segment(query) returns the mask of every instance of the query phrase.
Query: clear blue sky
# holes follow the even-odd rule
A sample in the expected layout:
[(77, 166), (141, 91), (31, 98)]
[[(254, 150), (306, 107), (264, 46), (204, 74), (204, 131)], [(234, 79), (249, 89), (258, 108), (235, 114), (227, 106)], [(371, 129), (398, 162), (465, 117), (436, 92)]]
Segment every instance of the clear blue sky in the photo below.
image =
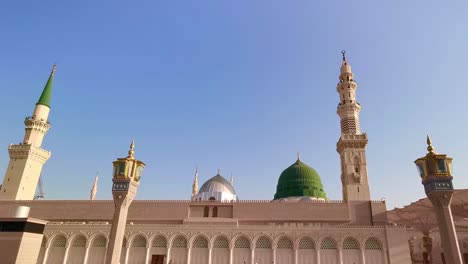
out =
[(110, 199), (112, 160), (125, 156), (132, 137), (136, 142), (136, 157), (147, 163), (137, 199), (189, 199), (195, 166), (199, 166), (201, 183), (216, 174), (217, 167), (227, 179), (233, 173), (237, 191), (241, 199), (271, 199), (276, 191), (277, 180), (282, 170), (295, 161), (296, 152), (301, 152), (302, 160), (319, 171), (329, 199), (341, 199), (340, 164), (335, 148), (340, 131), (336, 108), (339, 98), (336, 90), (342, 49), (346, 49), (358, 84), (357, 97), (362, 106), (361, 127), (369, 136), (367, 155), (372, 199), (387, 198), (389, 208), (406, 204), (425, 196), (413, 161), (426, 153), (425, 135), (431, 133), (436, 151), (454, 156), (455, 187), (468, 189), (468, 112), (466, 106), (468, 90), (466, 79), (468, 68), (468, 1), (463, 1), (220, 1), (112, 1), (4, 1), (0, 6), (0, 117), (3, 123), (0, 133), (0, 169), (2, 175), (8, 163), (7, 145), (22, 141), (24, 117), (30, 115), (54, 63), (58, 63), (50, 119), (52, 126), (42, 147), (53, 152), (43, 171), (45, 189), (49, 199), (87, 199), (96, 171), (100, 172), (98, 199)]

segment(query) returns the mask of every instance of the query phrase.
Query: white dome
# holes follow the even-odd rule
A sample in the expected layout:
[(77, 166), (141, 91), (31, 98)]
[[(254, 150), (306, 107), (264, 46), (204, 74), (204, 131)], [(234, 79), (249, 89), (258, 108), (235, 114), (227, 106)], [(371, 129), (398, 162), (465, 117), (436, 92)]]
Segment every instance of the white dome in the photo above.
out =
[(222, 176), (219, 174), (216, 175), (204, 183), (200, 189), (197, 195), (193, 196), (195, 200), (209, 200), (226, 201), (237, 200), (237, 196), (234, 188), (232, 184)]

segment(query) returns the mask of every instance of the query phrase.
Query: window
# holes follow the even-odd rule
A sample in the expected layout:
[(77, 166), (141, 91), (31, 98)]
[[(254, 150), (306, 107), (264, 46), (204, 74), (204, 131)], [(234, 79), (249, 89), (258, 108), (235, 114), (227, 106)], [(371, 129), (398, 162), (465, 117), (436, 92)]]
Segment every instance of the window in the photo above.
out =
[(71, 246), (74, 247), (85, 247), (86, 245), (86, 239), (85, 237), (80, 235), (81, 236), (76, 237), (73, 241)]
[(202, 237), (197, 237), (193, 243), (193, 248), (208, 248), (208, 242), (206, 238)]
[(167, 243), (165, 238), (162, 236), (158, 236), (153, 240), (152, 245), (152, 247), (155, 248), (165, 248), (167, 247)]
[(312, 239), (307, 237), (302, 239), (301, 239), (299, 243), (299, 249), (314, 249), (315, 247), (315, 245)]
[(382, 246), (380, 242), (375, 238), (369, 238), (365, 243), (365, 249), (368, 250), (381, 250), (382, 248)]
[(218, 208), (216, 207), (213, 208), (212, 216), (214, 217), (218, 217)]
[(91, 246), (94, 247), (106, 247), (107, 240), (106, 239), (104, 236), (100, 235), (101, 236), (96, 237), (93, 241)]
[(337, 249), (337, 247), (336, 243), (333, 239), (329, 238), (325, 238), (322, 242), (321, 245), (321, 249)]
[(359, 244), (356, 239), (352, 238), (346, 238), (343, 243), (343, 249), (359, 249)]
[(256, 248), (269, 249), (273, 248), (272, 247), (271, 242), (268, 238), (264, 237), (262, 237), (258, 239), (256, 243)]
[(278, 241), (277, 246), (277, 248), (280, 249), (293, 249), (293, 243), (287, 238), (282, 238)]
[(245, 248), (249, 249), (250, 247), (250, 243), (248, 239), (244, 237), (240, 237), (242, 238), (237, 239), (235, 243), (235, 248)]
[(184, 237), (180, 236), (175, 239), (174, 240), (172, 244), (172, 247), (177, 248), (187, 248), (187, 241)]
[(134, 238), (132, 245), (132, 247), (146, 247), (147, 242), (145, 237), (144, 237), (140, 235), (138, 237)]
[(204, 217), (208, 217), (209, 215), (209, 207), (205, 207), (204, 210), (203, 218)]
[(219, 237), (215, 240), (214, 244), (214, 248), (229, 248), (229, 241), (224, 237)]
[(65, 247), (66, 243), (66, 238), (63, 236), (60, 235), (58, 236), (54, 239), (52, 243), (52, 247)]

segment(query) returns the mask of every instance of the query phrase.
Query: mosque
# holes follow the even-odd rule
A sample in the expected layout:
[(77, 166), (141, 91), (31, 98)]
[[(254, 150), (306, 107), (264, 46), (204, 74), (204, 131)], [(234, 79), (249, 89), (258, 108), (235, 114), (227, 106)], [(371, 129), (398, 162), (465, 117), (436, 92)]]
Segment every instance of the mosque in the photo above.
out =
[[(350, 65), (343, 54), (337, 87), (339, 98), (337, 113), (340, 119), (341, 133), (337, 143), (337, 151), (340, 157), (342, 200), (330, 200), (327, 196), (318, 173), (298, 157), (289, 167), (279, 174), (278, 184), (272, 200), (240, 200), (233, 184), (219, 173), (198, 187), (198, 170), (194, 178), (191, 200), (135, 200), (129, 208), (127, 220), (123, 229), (123, 242), (121, 246), (120, 263), (185, 264), (388, 264), (412, 263), (408, 243), (409, 233), (407, 227), (389, 223), (385, 201), (374, 201), (370, 199), (366, 156), (367, 134), (361, 132), (359, 117), (361, 106), (356, 99), (357, 85)], [(106, 253), (108, 249), (114, 210), (114, 200), (34, 200), (42, 167), (50, 156), (50, 152), (41, 148), (43, 139), (50, 127), (48, 121), (55, 66), (31, 116), (25, 119), (25, 135), (21, 144), (11, 144), (8, 149), (10, 160), (0, 191), (0, 217), (5, 217), (18, 206), (30, 207), (29, 217), (47, 221), (40, 246), (29, 249), (38, 252), (37, 263), (55, 264), (70, 263), (105, 263)], [(133, 142), (126, 160), (132, 159), (135, 151)], [(117, 165), (114, 175), (121, 169)], [(140, 181), (138, 173), (134, 181)]]

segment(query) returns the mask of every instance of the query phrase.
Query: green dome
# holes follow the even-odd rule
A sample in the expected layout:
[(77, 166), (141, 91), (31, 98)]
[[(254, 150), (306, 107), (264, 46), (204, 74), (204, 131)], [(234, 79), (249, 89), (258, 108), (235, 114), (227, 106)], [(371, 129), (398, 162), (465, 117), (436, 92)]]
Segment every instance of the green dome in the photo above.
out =
[(278, 199), (290, 197), (307, 197), (326, 198), (326, 193), (324, 192), (322, 183), (319, 174), (312, 168), (302, 162), (298, 159), (297, 161), (282, 172), (279, 179), (277, 187), (277, 191), (273, 199)]

